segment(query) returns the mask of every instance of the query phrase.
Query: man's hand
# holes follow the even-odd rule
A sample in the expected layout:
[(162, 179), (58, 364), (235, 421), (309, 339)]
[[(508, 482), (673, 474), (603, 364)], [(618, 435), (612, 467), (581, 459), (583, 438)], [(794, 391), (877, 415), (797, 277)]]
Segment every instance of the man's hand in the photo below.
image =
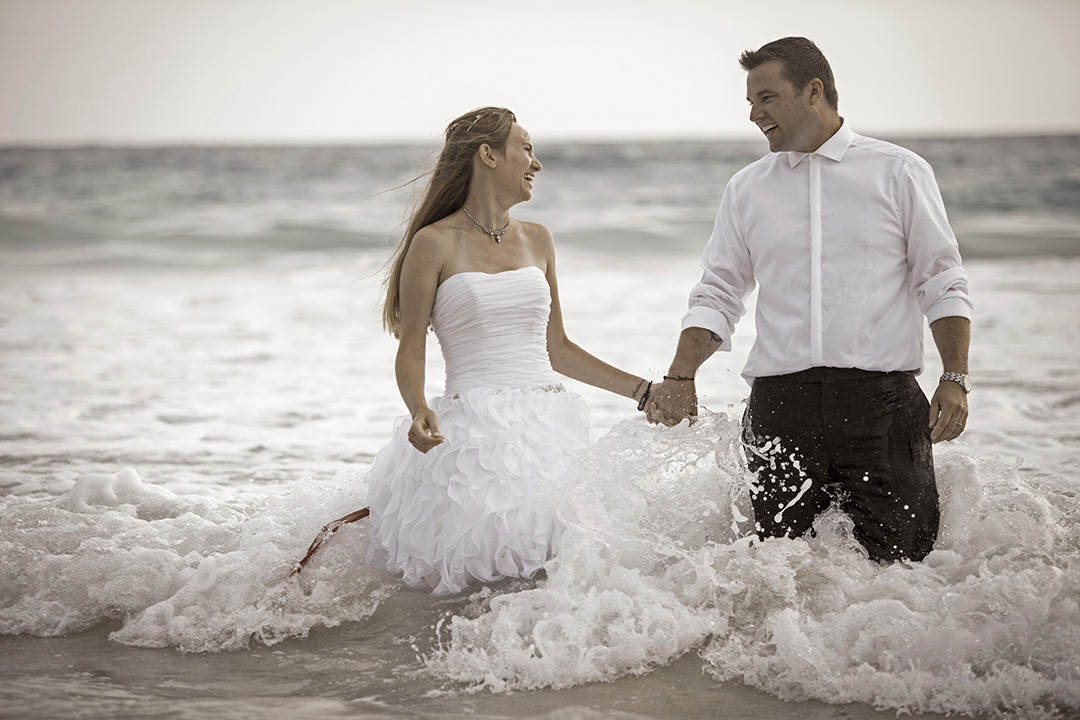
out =
[(952, 440), (960, 436), (965, 428), (968, 417), (968, 399), (966, 394), (958, 383), (950, 381), (942, 381), (938, 386), (930, 402), (929, 425), (931, 429), (931, 439), (933, 443)]
[(645, 409), (648, 421), (654, 424), (661, 423), (669, 427), (676, 425), (688, 417), (693, 422), (697, 416), (697, 400), (695, 382), (692, 378), (701, 364), (722, 346), (723, 339), (713, 331), (698, 327), (688, 327), (681, 332), (675, 356), (668, 372), (671, 378), (687, 378), (682, 380), (665, 379), (662, 383), (653, 387)]
[(691, 380), (682, 381), (676, 380), (666, 380), (658, 385), (654, 385), (645, 409), (647, 418), (653, 424), (661, 423), (669, 427), (676, 425), (684, 419), (690, 418), (692, 423), (697, 418), (697, 400), (695, 382)]
[(418, 411), (414, 417), (408, 433), (409, 442), (422, 453), (426, 453), (444, 441), (443, 437), (439, 432), (436, 414), (427, 407)]
[[(954, 439), (964, 431), (968, 417), (968, 399), (959, 383), (947, 380), (939, 383), (931, 401), (929, 424), (933, 444)], [(930, 327), (945, 370), (968, 375), (968, 352), (970, 341), (970, 321), (962, 317), (947, 316), (932, 322)]]

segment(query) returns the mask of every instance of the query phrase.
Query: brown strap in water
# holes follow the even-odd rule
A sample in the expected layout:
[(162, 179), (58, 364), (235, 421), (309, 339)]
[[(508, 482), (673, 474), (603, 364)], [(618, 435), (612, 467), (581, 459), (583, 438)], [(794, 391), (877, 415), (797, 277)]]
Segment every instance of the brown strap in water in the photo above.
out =
[(369, 508), (363, 508), (324, 525), (308, 549), (307, 553), (290, 573), (289, 577), (298, 574), (321, 547), (341, 526), (363, 519), (369, 515)]

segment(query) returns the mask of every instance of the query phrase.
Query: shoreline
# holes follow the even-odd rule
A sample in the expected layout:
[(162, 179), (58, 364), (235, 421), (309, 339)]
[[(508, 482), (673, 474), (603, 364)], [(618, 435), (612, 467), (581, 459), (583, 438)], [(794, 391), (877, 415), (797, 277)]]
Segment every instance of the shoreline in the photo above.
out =
[[(237, 652), (184, 654), (172, 648), (157, 649), (135, 648), (110, 642), (107, 635), (120, 624), (110, 623), (64, 638), (0, 635), (0, 655), (20, 661), (0, 663), (0, 695), (6, 704), (2, 716), (31, 720), (77, 716), (85, 720), (139, 720), (149, 717), (185, 717), (214, 716), (238, 719), (364, 717), (470, 718), (477, 720), (512, 718), (588, 718), (689, 719), (722, 717), (764, 720), (876, 720), (896, 716), (896, 710), (880, 710), (858, 703), (834, 705), (815, 700), (783, 701), (736, 681), (717, 682), (704, 671), (702, 661), (693, 653), (641, 676), (624, 676), (610, 682), (588, 683), (567, 688), (495, 693), (484, 689), (476, 693), (464, 688), (434, 689), (420, 675), (413, 686), (427, 692), (404, 703), (353, 689), (348, 682), (350, 666), (361, 673), (365, 664), (349, 649), (373, 642), (367, 626), (378, 623), (378, 610), (369, 622), (348, 623), (332, 629), (316, 628), (308, 638), (287, 640), (272, 647), (259, 645)], [(345, 676), (325, 677), (308, 669), (314, 656), (334, 656)], [(934, 713), (908, 715), (925, 720), (943, 720), (947, 715)], [(412, 673), (421, 667), (414, 660), (412, 668), (395, 666), (395, 675)]]

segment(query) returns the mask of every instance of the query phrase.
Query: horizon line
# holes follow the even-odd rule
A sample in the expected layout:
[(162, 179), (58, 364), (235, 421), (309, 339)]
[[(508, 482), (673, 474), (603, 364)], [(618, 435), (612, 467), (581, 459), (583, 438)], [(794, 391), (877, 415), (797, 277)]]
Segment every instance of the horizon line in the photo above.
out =
[[(61, 140), (51, 139), (0, 140), (0, 150), (29, 149), (86, 149), (253, 148), (352, 147), (425, 147), (442, 145), (441, 135), (426, 138), (417, 137), (300, 139), (296, 138), (264, 138), (254, 139), (232, 138), (197, 139), (187, 138), (105, 139), (90, 138)], [(574, 135), (557, 136), (549, 140), (543, 140), (543, 144), (566, 146), (579, 145), (672, 145), (715, 142), (729, 144), (748, 144), (760, 142), (765, 146), (764, 139), (745, 134), (717, 134), (600, 136)], [(1080, 136), (1080, 129), (1038, 129), (966, 131), (925, 131), (917, 130), (861, 133), (872, 137), (906, 140), (998, 139)]]

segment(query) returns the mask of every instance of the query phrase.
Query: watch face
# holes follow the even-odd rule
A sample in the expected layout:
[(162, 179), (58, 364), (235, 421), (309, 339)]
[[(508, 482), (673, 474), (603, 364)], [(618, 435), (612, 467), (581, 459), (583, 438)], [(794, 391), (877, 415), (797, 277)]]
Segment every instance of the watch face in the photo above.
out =
[(958, 383), (965, 393), (970, 393), (972, 389), (972, 385), (969, 375), (951, 372), (946, 372), (940, 377), (940, 382), (949, 381)]

